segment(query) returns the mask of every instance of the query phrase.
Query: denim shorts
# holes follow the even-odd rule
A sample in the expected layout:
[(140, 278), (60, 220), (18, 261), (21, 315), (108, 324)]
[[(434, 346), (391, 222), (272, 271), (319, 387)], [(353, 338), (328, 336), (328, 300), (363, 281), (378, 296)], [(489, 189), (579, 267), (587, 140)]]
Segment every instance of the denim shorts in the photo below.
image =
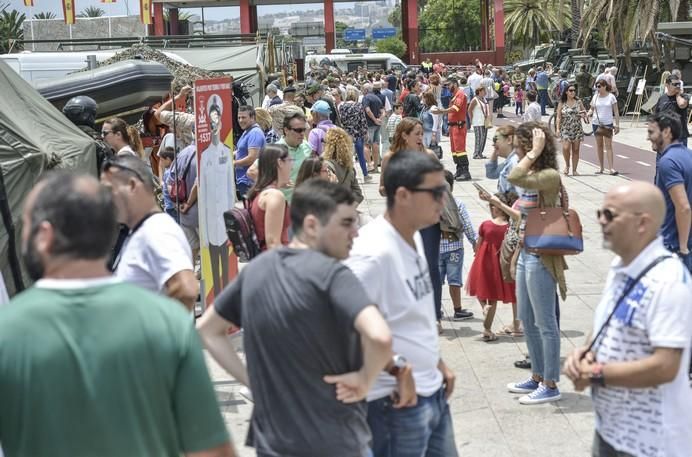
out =
[(381, 126), (377, 125), (373, 126), (368, 126), (368, 142), (369, 144), (378, 143), (380, 142), (380, 134)]
[(439, 260), (439, 266), (441, 283), (444, 283), (446, 277), (448, 285), (453, 286), (463, 286), (463, 281), (462, 276), (464, 252), (463, 249), (458, 249), (453, 251), (442, 253), (440, 253)]
[[(614, 127), (615, 126), (611, 123), (612, 124), (603, 124), (603, 127), (605, 127), (613, 131)], [(592, 124), (594, 135), (596, 135), (596, 132), (599, 126), (598, 124)]]

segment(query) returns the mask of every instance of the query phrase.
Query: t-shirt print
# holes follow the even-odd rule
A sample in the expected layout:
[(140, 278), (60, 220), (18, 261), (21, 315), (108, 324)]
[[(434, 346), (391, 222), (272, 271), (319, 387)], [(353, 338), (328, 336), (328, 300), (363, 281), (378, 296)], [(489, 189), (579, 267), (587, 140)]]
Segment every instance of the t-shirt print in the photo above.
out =
[(411, 292), (415, 297), (416, 301), (420, 301), (425, 296), (433, 293), (430, 276), (426, 262), (418, 256), (416, 263), (419, 271), (413, 276), (405, 279), (406, 284)]

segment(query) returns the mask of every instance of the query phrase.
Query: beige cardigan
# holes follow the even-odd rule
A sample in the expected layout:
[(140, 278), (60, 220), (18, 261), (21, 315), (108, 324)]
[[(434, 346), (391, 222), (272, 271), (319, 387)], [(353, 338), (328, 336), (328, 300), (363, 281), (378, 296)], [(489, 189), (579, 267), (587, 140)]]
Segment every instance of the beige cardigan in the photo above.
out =
[[(532, 190), (537, 190), (539, 193), (539, 197), (544, 207), (557, 207), (559, 204), (560, 176), (557, 170), (550, 168), (538, 171), (533, 171), (527, 172), (518, 167), (514, 167), (508, 176), (508, 181), (513, 184), (519, 187)], [(567, 289), (564, 271), (568, 268), (564, 256), (542, 255), (540, 257), (544, 265), (559, 285), (560, 294), (564, 301), (566, 298), (566, 293)], [(521, 218), (525, 218), (524, 213)]]

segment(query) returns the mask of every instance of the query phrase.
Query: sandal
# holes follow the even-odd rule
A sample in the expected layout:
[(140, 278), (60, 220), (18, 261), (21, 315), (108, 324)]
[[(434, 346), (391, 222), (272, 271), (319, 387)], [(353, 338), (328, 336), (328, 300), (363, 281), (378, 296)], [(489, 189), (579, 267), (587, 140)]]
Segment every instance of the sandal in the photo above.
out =
[(514, 327), (509, 325), (506, 325), (501, 328), (500, 332), (504, 335), (515, 337), (520, 337), (524, 336), (524, 334), (523, 329), (519, 328), (520, 329), (515, 329)]
[(616, 176), (619, 175), (619, 172), (615, 170), (611, 170), (609, 174), (612, 176)]
[(497, 341), (498, 339), (497, 335), (490, 331), (485, 330), (482, 336), (482, 340), (487, 343), (488, 342)]
[(563, 171), (563, 175), (568, 176), (569, 176), (569, 169), (567, 168)]
[(600, 171), (596, 171), (595, 174), (600, 175), (600, 174), (604, 174), (604, 171), (602, 170), (598, 170)]

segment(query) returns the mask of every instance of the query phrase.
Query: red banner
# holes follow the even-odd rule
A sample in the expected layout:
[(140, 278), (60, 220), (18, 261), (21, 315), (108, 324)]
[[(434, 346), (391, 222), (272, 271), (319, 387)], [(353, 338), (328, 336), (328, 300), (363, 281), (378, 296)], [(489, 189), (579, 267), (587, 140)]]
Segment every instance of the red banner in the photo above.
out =
[(233, 156), (232, 99), (230, 77), (194, 81), (195, 130), (198, 159), (198, 198), (200, 250), (201, 258), (203, 286), (202, 294), (206, 304), (211, 304), (220, 291), (237, 275), (237, 259), (230, 244), (226, 233), (223, 213), (235, 206), (235, 178)]
[(140, 0), (140, 18), (142, 22), (146, 25), (152, 24), (151, 1), (152, 0)]
[(75, 9), (74, 0), (62, 0), (64, 19), (66, 24), (75, 24)]

